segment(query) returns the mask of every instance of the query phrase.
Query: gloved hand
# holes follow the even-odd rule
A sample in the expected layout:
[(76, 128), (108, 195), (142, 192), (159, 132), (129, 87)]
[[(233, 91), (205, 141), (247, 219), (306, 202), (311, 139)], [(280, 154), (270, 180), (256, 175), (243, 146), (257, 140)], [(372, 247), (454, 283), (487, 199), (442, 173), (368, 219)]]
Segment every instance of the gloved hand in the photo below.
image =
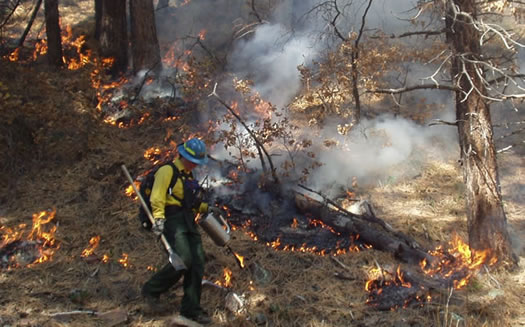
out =
[(160, 236), (162, 234), (164, 230), (164, 226), (165, 220), (164, 218), (157, 218), (153, 220), (155, 221), (154, 222), (152, 226), (152, 231), (156, 236)]
[(218, 216), (223, 215), (223, 211), (217, 207), (215, 206), (209, 206), (208, 211), (208, 212), (213, 214), (216, 217), (220, 217)]

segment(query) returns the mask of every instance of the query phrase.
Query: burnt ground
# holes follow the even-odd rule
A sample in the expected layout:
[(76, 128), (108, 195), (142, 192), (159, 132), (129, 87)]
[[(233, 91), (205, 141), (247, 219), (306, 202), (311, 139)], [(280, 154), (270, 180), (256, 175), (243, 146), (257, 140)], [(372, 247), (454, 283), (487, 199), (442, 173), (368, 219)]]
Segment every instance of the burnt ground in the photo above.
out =
[[(29, 235), (32, 215), (47, 210), (56, 210), (55, 218), (42, 229), (56, 228), (56, 243), (47, 250), (52, 260), (24, 267), (35, 255), (35, 242), (10, 243), (9, 256), (23, 266), (7, 268), (11, 263), (2, 262), (0, 273), (0, 326), (164, 326), (180, 305), (182, 289), (180, 284), (162, 298), (168, 308), (162, 313), (151, 313), (140, 298), (140, 287), (151, 274), (165, 263), (165, 256), (152, 234), (141, 230), (136, 219), (137, 203), (124, 193), (128, 185), (120, 169), (122, 163), (134, 174), (145, 171), (151, 163), (143, 155), (151, 146), (166, 151), (171, 148), (170, 141), (179, 142), (198, 130), (204, 137), (209, 126), (196, 124), (196, 111), (176, 110), (177, 119), (165, 120), (165, 112), (159, 113), (155, 106), (143, 104), (141, 109), (155, 113), (141, 125), (121, 128), (104, 123), (96, 109), (96, 95), (90, 84), (90, 69), (55, 74), (39, 63), (21, 65), (1, 60), (0, 90), (2, 98), (1, 126), (2, 145), (1, 186), (6, 192), (0, 195), (0, 231), (3, 237), (19, 230), (23, 239)], [(368, 296), (365, 287), (369, 272), (378, 266), (395, 267), (400, 263), (390, 255), (373, 249), (364, 249), (335, 256), (273, 249), (271, 243), (253, 239), (250, 228), (238, 225), (232, 233), (231, 249), (245, 257), (246, 268), (241, 269), (227, 249), (216, 247), (209, 237), (203, 234), (207, 258), (205, 279), (225, 285), (224, 270), (231, 270), (231, 285), (223, 289), (208, 285), (204, 286), (202, 303), (212, 316), (216, 326), (525, 326), (525, 273), (522, 266), (513, 272), (496, 270), (477, 273), (465, 289), (454, 292), (454, 297), (449, 297), (447, 292), (435, 292), (429, 303), (390, 310), (378, 310), (366, 304)], [(368, 200), (373, 206), (377, 215), (399, 230), (430, 246), (446, 242), (456, 233), (465, 239), (466, 223), (461, 172), (455, 160), (438, 160), (429, 155), (419, 174), (409, 179), (391, 180), (355, 189), (356, 197)], [(504, 201), (522, 265), (525, 254), (522, 243), (525, 233), (523, 190), (525, 182), (524, 162), (522, 153), (509, 151), (499, 156)], [(81, 257), (94, 236), (100, 236), (100, 242), (91, 255)], [(237, 312), (233, 293), (242, 297), (243, 309)], [(7, 246), (0, 253), (7, 258)]]

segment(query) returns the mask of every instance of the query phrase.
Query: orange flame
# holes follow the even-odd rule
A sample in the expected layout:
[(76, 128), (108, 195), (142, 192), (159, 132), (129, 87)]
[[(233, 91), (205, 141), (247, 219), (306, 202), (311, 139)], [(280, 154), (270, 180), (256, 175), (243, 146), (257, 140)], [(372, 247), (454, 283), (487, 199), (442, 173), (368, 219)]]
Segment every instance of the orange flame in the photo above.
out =
[(124, 268), (128, 268), (132, 266), (131, 265), (129, 261), (129, 257), (127, 253), (123, 253), (122, 256), (118, 261)]
[(466, 286), (470, 280), (481, 267), (484, 264), (491, 266), (497, 262), (497, 258), (491, 255), (490, 250), (478, 251), (472, 250), (458, 235), (454, 235), (453, 239), (449, 243), (449, 248), (445, 249), (440, 246), (428, 253), (440, 259), (430, 263), (425, 260), (420, 261), (420, 266), (424, 273), (430, 276), (438, 276), (442, 278), (453, 278), (454, 288), (460, 289)]
[(82, 251), (81, 256), (82, 257), (87, 257), (93, 254), (95, 250), (98, 246), (100, 241), (100, 236), (95, 236), (90, 239), (89, 244), (90, 244), (87, 248)]
[[(42, 211), (32, 215), (32, 224), (31, 231), (27, 233), (26, 240), (35, 241), (39, 253), (37, 257), (33, 262), (26, 265), (26, 267), (31, 267), (39, 263), (42, 263), (51, 260), (53, 255), (59, 247), (59, 245), (54, 237), (57, 229), (56, 224), (50, 228), (46, 227), (55, 217), (56, 209), (50, 212), (48, 211)], [(15, 229), (8, 228), (4, 226), (0, 226), (0, 233), (3, 234), (1, 239), (0, 248), (1, 248), (15, 241), (22, 240), (26, 231), (27, 224), (21, 224)], [(12, 256), (9, 260), (9, 268), (19, 267), (16, 257)]]
[[(135, 200), (139, 199), (138, 198), (138, 195), (136, 194), (132, 185), (129, 185), (125, 190), (125, 194), (126, 196)], [(141, 182), (135, 180), (133, 184), (135, 185), (136, 189), (140, 189)]]
[(6, 56), (8, 60), (12, 62), (15, 62), (19, 60), (19, 57), (20, 47), (18, 47), (10, 54), (3, 57), (6, 58)]
[(223, 275), (224, 281), (216, 281), (215, 284), (227, 288), (232, 286), (232, 271), (227, 267), (226, 266), (223, 270)]
[(245, 268), (244, 259), (244, 257), (234, 252), (233, 253), (234, 255), (238, 261), (241, 267), (241, 268)]
[(36, 61), (38, 57), (46, 54), (47, 52), (48, 47), (47, 44), (47, 40), (44, 39), (39, 41), (35, 44), (35, 50), (34, 50), (32, 58), (33, 58), (33, 61)]

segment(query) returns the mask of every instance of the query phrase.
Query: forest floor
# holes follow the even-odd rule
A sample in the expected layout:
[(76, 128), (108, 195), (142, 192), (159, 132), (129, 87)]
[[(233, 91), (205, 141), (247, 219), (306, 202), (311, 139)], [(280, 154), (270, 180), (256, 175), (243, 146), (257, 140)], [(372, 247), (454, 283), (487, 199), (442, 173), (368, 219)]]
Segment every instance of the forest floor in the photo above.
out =
[[(90, 69), (54, 72), (41, 63), (19, 64), (0, 59), (0, 95), (4, 100), (0, 115), (2, 126), (2, 188), (8, 191), (0, 195), (0, 232), (3, 238), (2, 246), (9, 243), (6, 235), (28, 238), (31, 234), (32, 216), (46, 210), (57, 211), (53, 220), (40, 226), (43, 231), (55, 225), (55, 243), (46, 250), (51, 260), (28, 266), (5, 268), (6, 262), (0, 262), (0, 326), (163, 326), (178, 310), (182, 294), (182, 284), (176, 285), (162, 300), (171, 308), (160, 314), (150, 312), (140, 297), (140, 288), (153, 272), (166, 262), (165, 255), (151, 233), (141, 230), (136, 219), (138, 203), (125, 194), (128, 184), (119, 167), (124, 163), (135, 175), (149, 167), (143, 153), (154, 147), (169, 149), (171, 140), (181, 141), (196, 131), (207, 132), (207, 126), (195, 123), (195, 112), (183, 111), (173, 120), (147, 119), (143, 124), (124, 128), (104, 123), (96, 109), (97, 97), (91, 83)], [(241, 269), (227, 249), (218, 247), (203, 233), (206, 261), (205, 278), (213, 283), (225, 285), (225, 268), (231, 271), (231, 285), (223, 288), (207, 285), (203, 286), (202, 305), (213, 316), (213, 326), (399, 326), (525, 326), (525, 243), (525, 169), (523, 153), (509, 151), (498, 156), (505, 207), (521, 264), (515, 271), (495, 270), (478, 272), (466, 288), (455, 291), (461, 300), (452, 301), (444, 294), (435, 294), (431, 302), (416, 306), (380, 311), (366, 304), (368, 295), (364, 288), (370, 272), (379, 264), (384, 267), (395, 266), (400, 263), (389, 254), (371, 249), (334, 256), (276, 250), (266, 244), (255, 241), (242, 228), (232, 231), (231, 248), (245, 257), (247, 268)], [(447, 242), (457, 235), (466, 240), (465, 196), (462, 176), (457, 160), (434, 159), (430, 152), (421, 171), (412, 178), (386, 181), (357, 188), (355, 196), (371, 203), (377, 215), (399, 230), (430, 246)], [(244, 309), (234, 313), (232, 294), (242, 296)], [(101, 238), (90, 255), (82, 256), (93, 237)], [(20, 249), (13, 260), (26, 261)]]

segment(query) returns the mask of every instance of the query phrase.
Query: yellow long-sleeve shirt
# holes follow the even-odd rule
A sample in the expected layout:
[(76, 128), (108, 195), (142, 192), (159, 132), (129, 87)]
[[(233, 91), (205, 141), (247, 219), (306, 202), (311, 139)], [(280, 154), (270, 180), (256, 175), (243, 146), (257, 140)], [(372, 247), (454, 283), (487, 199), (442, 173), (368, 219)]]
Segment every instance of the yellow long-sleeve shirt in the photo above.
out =
[[(172, 195), (168, 194), (168, 190), (173, 174), (173, 168), (169, 165), (165, 165), (159, 168), (155, 174), (155, 178), (152, 189), (150, 200), (152, 208), (152, 214), (154, 218), (165, 218), (165, 207), (173, 205), (178, 206), (182, 206), (182, 202), (177, 199), (184, 199), (184, 188), (183, 188), (185, 177), (190, 175), (190, 172), (186, 171), (180, 158), (176, 158), (173, 162), (174, 164), (181, 173), (172, 189)], [(205, 213), (208, 211), (208, 204), (203, 202), (198, 208), (198, 212)]]

